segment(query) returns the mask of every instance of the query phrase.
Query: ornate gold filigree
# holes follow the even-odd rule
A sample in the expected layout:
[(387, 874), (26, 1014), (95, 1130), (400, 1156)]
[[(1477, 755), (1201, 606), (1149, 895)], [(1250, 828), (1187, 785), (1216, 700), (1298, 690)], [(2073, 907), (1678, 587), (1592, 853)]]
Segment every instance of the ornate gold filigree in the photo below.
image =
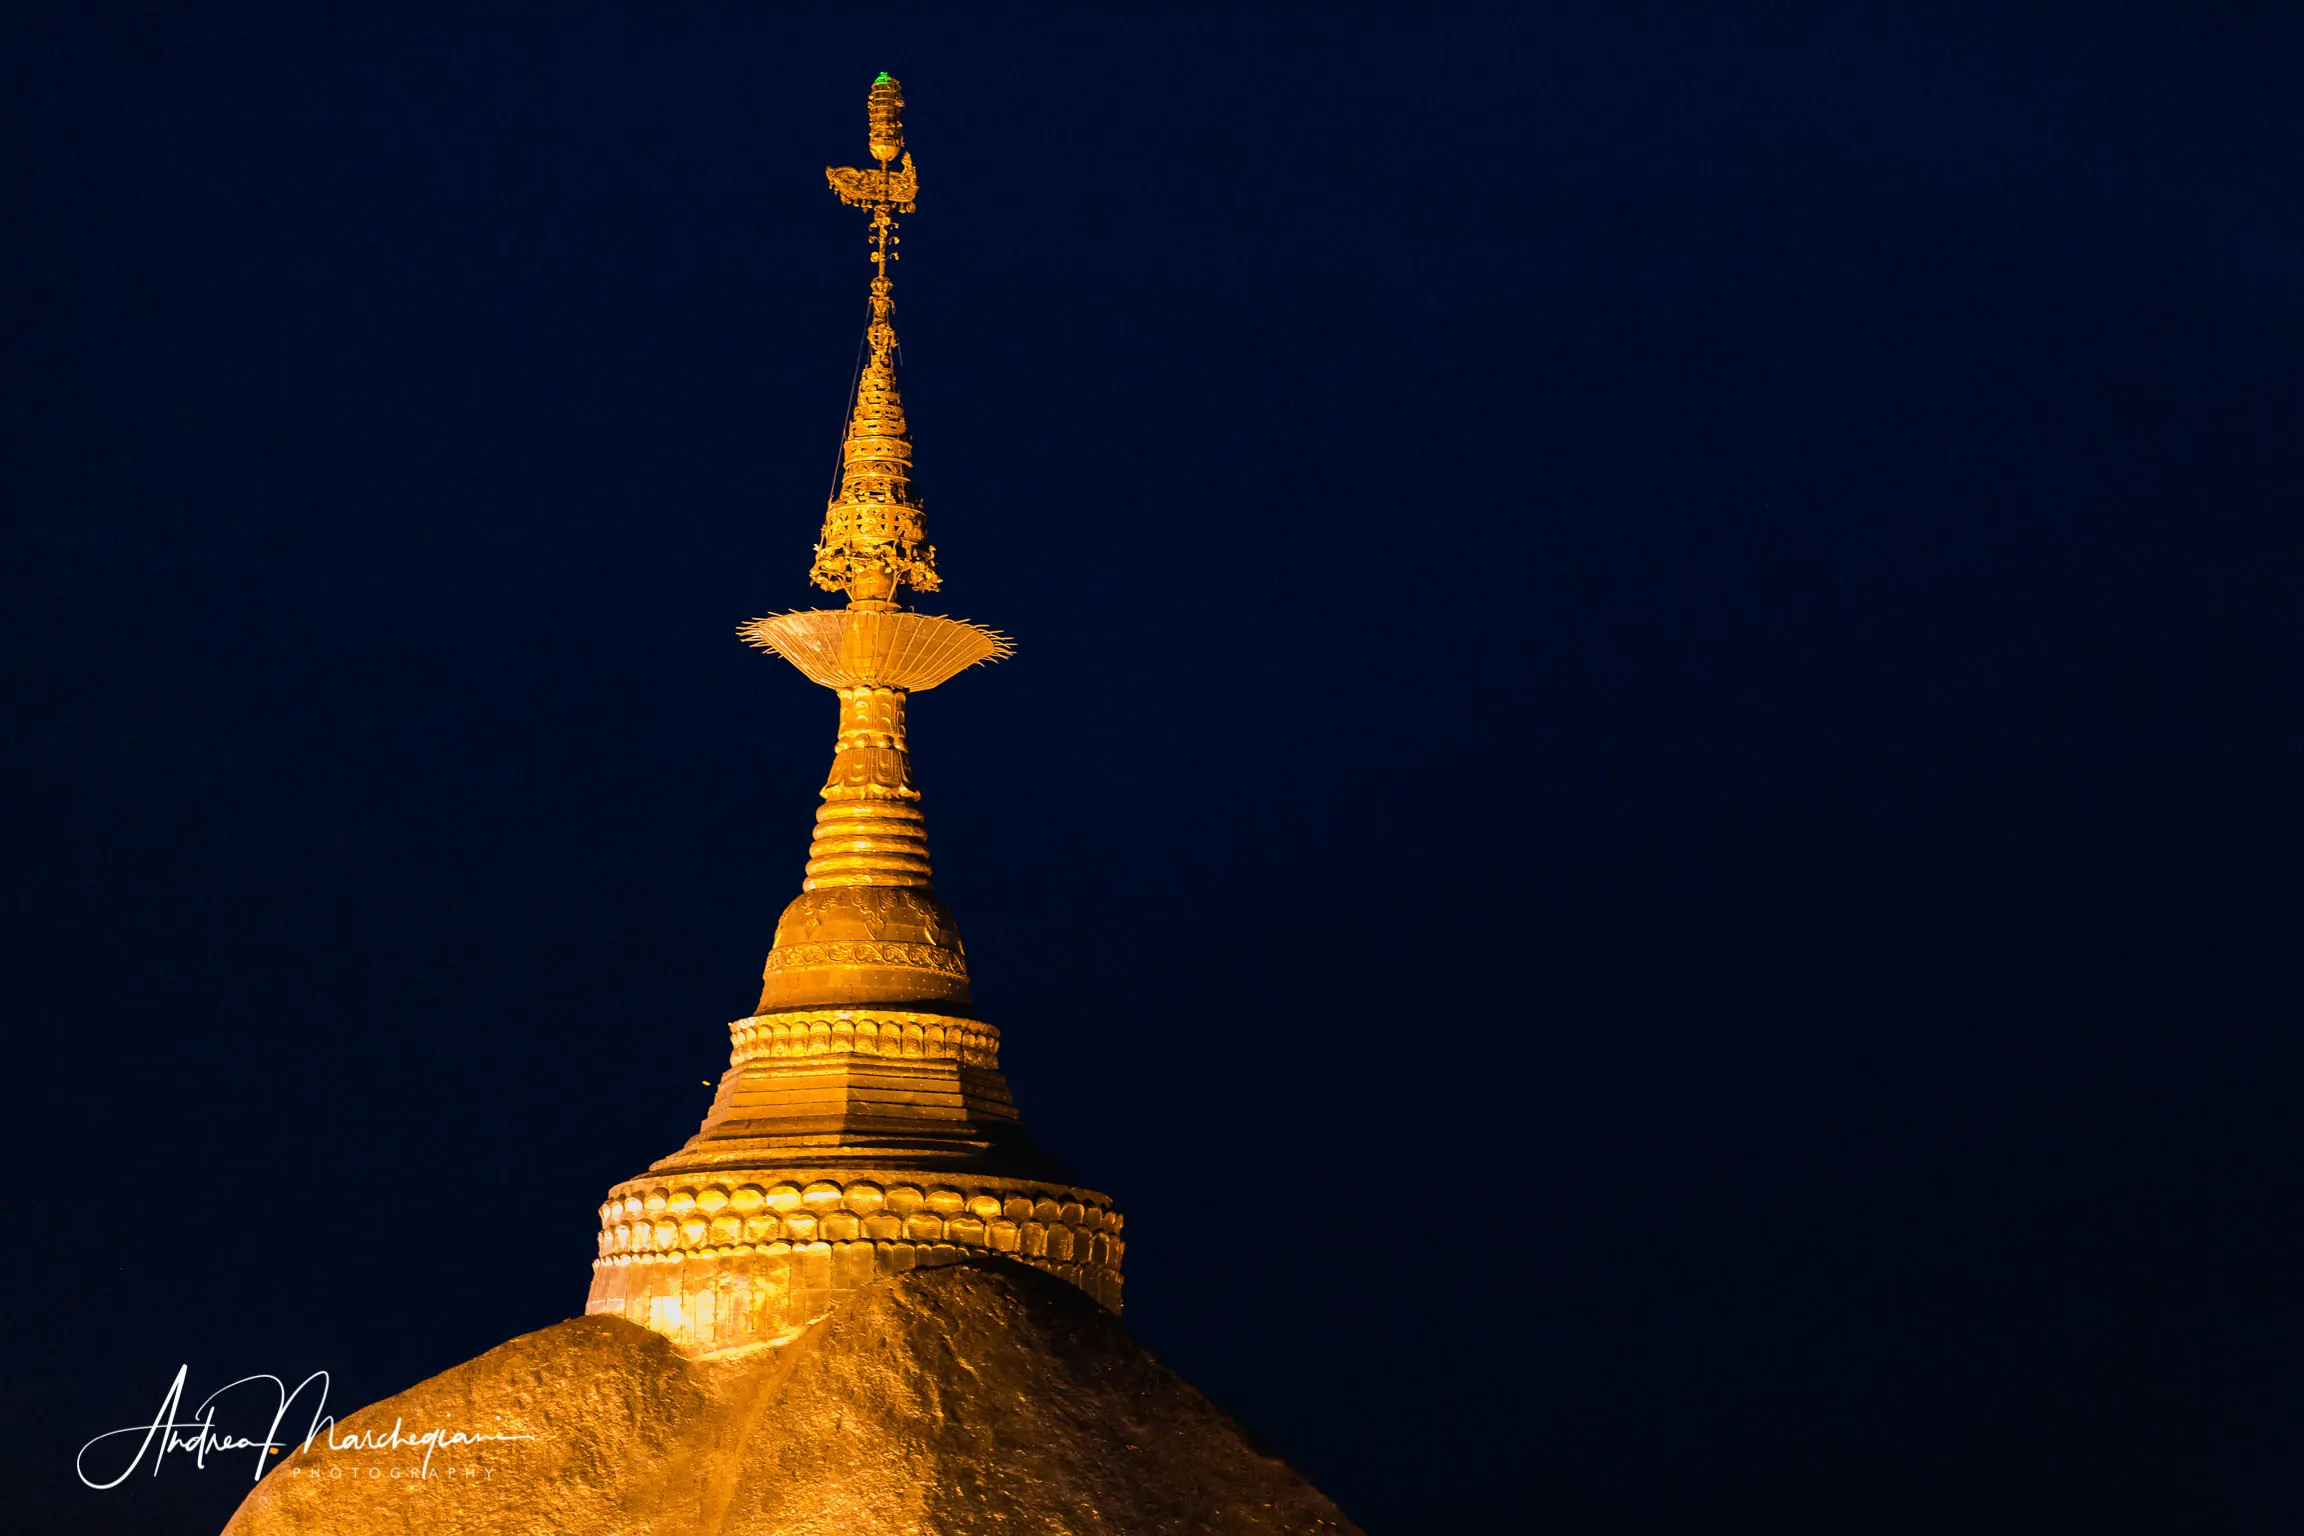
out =
[(776, 1170), (732, 1170), (702, 1184), (644, 1178), (618, 1185), (603, 1206), (588, 1313), (614, 1313), (669, 1335), (686, 1352), (704, 1353), (785, 1339), (878, 1276), (998, 1253), (1063, 1278), (1116, 1312), (1121, 1308), (1122, 1219), (1107, 1197), (1090, 1190), (996, 1176), (925, 1185), (896, 1170), (840, 1180), (783, 1176)]
[(911, 213), (917, 194), (917, 173), (907, 153), (899, 170), (890, 168), (902, 146), (900, 83), (884, 74), (873, 84), (868, 101), (869, 144), (878, 169), (826, 168), (828, 183), (843, 202), (869, 210), (875, 275), (870, 286), (869, 357), (861, 373), (843, 449), (841, 484), (828, 506), (810, 574), (817, 587), (848, 593), (851, 603), (869, 607), (892, 606), (900, 587), (931, 592), (939, 587), (932, 546), (925, 539), (923, 512), (910, 484), (911, 444), (895, 377), (892, 285), (887, 268), (897, 256), (896, 212)]
[(760, 1059), (792, 1059), (849, 1054), (909, 1060), (947, 1060), (996, 1071), (998, 1064), (998, 1030), (986, 1022), (937, 1014), (884, 1010), (822, 1009), (750, 1017), (730, 1023), (733, 1067)]
[(914, 212), (917, 193), (917, 177), (910, 154), (904, 154), (900, 168), (892, 171), (884, 164), (874, 169), (826, 167), (828, 184), (843, 203), (871, 210), (884, 205), (906, 214)]
[[(916, 806), (890, 797), (844, 802), (828, 798), (821, 810), (803, 892), (787, 906), (778, 923), (756, 1012), (829, 1007), (911, 1007), (930, 1000), (964, 1008), (970, 998), (964, 950), (956, 922), (929, 885), (925, 838)], [(883, 755), (849, 752), (842, 759)]]
[(963, 977), (967, 974), (962, 958), (952, 950), (928, 944), (862, 942), (788, 945), (771, 951), (765, 968), (772, 974), (789, 970), (881, 966), (927, 970), (946, 975)]
[(853, 609), (793, 612), (750, 620), (737, 631), (749, 643), (783, 657), (814, 682), (837, 690), (865, 686), (922, 691), (936, 686), (969, 667), (1001, 660), (1013, 654), (1013, 642), (996, 631), (967, 621), (903, 611), (889, 612)]

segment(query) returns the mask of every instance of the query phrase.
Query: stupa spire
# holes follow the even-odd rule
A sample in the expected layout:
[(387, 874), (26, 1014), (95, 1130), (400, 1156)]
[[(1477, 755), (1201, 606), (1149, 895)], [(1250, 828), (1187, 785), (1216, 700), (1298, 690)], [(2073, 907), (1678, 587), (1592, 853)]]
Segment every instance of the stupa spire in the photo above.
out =
[[(810, 577), (823, 590), (847, 592), (851, 605), (869, 609), (892, 606), (901, 586), (932, 592), (939, 586), (932, 547), (924, 541), (923, 512), (910, 484), (912, 448), (895, 374), (896, 343), (890, 264), (898, 258), (897, 214), (914, 212), (919, 180), (910, 155), (903, 151), (901, 84), (883, 71), (868, 96), (868, 144), (877, 169), (827, 168), (827, 182), (843, 202), (869, 211), (872, 265), (866, 361), (857, 380), (854, 403), (843, 444), (841, 483), (827, 510)], [(900, 169), (890, 164), (902, 154)]]
[(799, 892), (779, 918), (754, 1014), (731, 1023), (732, 1057), (701, 1128), (682, 1149), (609, 1192), (588, 1311), (621, 1314), (700, 1354), (787, 1339), (878, 1275), (999, 1253), (1060, 1275), (1116, 1311), (1120, 1300), (1120, 1218), (1108, 1197), (1081, 1187), (1025, 1134), (998, 1066), (999, 1031), (975, 1016), (964, 950), (955, 919), (936, 894), (904, 726), (907, 697), (1012, 652), (1006, 637), (980, 625), (900, 608), (898, 592), (939, 588), (910, 476), (911, 444), (896, 384), (892, 286), (897, 214), (913, 211), (918, 176), (903, 146), (900, 84), (883, 73), (868, 96), (869, 147), (877, 167), (826, 171), (841, 200), (870, 212), (873, 268), (869, 349), (844, 441), (841, 486), (828, 504), (810, 575), (817, 586), (847, 593), (848, 606), (752, 619), (739, 632), (839, 696), (839, 726)]

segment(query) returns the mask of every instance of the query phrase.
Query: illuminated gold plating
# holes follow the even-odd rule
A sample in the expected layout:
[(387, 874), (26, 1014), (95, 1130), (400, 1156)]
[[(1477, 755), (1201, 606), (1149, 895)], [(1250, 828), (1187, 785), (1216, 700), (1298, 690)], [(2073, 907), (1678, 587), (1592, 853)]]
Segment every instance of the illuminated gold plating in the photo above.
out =
[(900, 84), (883, 74), (867, 101), (872, 169), (827, 169), (840, 199), (870, 212), (873, 264), (869, 352), (844, 440), (840, 489), (828, 507), (810, 574), (817, 586), (847, 593), (846, 607), (754, 618), (739, 633), (838, 695), (840, 725), (800, 889), (778, 921), (755, 1014), (731, 1024), (732, 1058), (701, 1128), (681, 1150), (612, 1190), (605, 1205), (588, 1311), (615, 1313), (665, 1333), (692, 1354), (784, 1341), (875, 1277), (1000, 1253), (1059, 1275), (1116, 1311), (1120, 1304), (1121, 1217), (1107, 1197), (1080, 1187), (1025, 1135), (998, 1065), (998, 1031), (975, 1017), (959, 927), (936, 894), (904, 725), (907, 697), (1013, 651), (1007, 638), (981, 625), (902, 609), (898, 593), (939, 585), (911, 481), (912, 448), (895, 382), (891, 285), (896, 213), (913, 211), (918, 176), (903, 146)]
[(967, 667), (1004, 659), (1013, 653), (1010, 642), (993, 630), (960, 621), (902, 611), (881, 612), (852, 610), (789, 613), (752, 620), (739, 627), (739, 634), (751, 644), (780, 655), (818, 684), (833, 689), (882, 685), (916, 692), (937, 686)]
[(933, 547), (925, 542), (923, 511), (910, 486), (912, 447), (895, 376), (892, 284), (888, 268), (897, 255), (896, 213), (914, 211), (918, 178), (908, 152), (896, 171), (889, 165), (902, 149), (900, 84), (884, 74), (870, 89), (868, 145), (878, 169), (826, 168), (828, 183), (842, 201), (869, 211), (874, 275), (870, 288), (869, 355), (857, 382), (853, 409), (843, 446), (841, 484), (828, 506), (811, 573), (814, 584), (828, 591), (845, 591), (854, 605), (871, 608), (891, 604), (902, 585), (926, 592), (938, 589)]

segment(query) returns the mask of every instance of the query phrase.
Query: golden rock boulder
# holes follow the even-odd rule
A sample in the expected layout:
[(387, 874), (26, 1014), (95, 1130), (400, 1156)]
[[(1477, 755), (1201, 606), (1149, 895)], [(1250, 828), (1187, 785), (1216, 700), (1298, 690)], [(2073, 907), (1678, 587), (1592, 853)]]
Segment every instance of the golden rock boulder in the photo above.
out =
[(474, 1426), (535, 1438), (437, 1450), (424, 1476), (420, 1450), (293, 1450), (244, 1503), (225, 1536), (864, 1536), (956, 1536), (1355, 1533), (1358, 1529), (1309, 1483), (1150, 1354), (1108, 1311), (1063, 1281), (1009, 1261), (983, 1260), (873, 1282), (789, 1344), (698, 1359), (619, 1317), (585, 1317), (524, 1336), (344, 1420), (336, 1440)]

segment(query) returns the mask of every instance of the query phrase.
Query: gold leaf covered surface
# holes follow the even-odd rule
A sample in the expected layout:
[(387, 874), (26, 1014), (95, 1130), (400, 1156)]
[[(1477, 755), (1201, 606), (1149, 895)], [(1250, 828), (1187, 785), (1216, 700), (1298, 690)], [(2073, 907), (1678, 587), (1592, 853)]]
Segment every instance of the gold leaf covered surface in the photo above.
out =
[(1013, 654), (1013, 642), (994, 630), (967, 621), (907, 611), (850, 610), (807, 610), (754, 619), (740, 626), (738, 632), (748, 643), (783, 657), (816, 684), (836, 689), (860, 687), (895, 688), (915, 692), (935, 687), (968, 667), (1004, 659)]
[(1081, 1536), (1191, 1532), (1222, 1536), (1357, 1536), (1357, 1528), (1295, 1470), (1258, 1446), (1236, 1421), (1167, 1369), (1109, 1314), (1059, 1280), (995, 1261), (922, 1271), (876, 1283), (789, 1345), (708, 1361), (684, 1360), (664, 1338), (616, 1318), (584, 1318), (526, 1335), (343, 1420), (337, 1435), (446, 1426), (503, 1427), (537, 1439), (456, 1451), (457, 1476), (369, 1478), (367, 1469), (418, 1462), (410, 1452), (292, 1452), (245, 1500), (226, 1536), (494, 1536), (545, 1531), (561, 1536), (810, 1536), (888, 1532), (967, 1536), (1062, 1530)]

